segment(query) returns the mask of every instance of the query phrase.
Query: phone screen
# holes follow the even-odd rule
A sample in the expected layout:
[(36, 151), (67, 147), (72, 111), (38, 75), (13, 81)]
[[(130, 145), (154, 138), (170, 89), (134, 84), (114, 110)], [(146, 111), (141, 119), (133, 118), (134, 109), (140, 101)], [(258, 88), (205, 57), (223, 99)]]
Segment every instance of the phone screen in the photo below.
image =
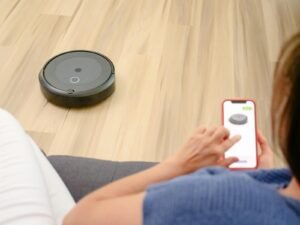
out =
[(255, 168), (257, 165), (257, 152), (256, 129), (255, 106), (254, 102), (249, 100), (245, 101), (237, 100), (226, 100), (223, 104), (223, 117), (224, 125), (230, 132), (230, 136), (239, 135), (241, 136), (241, 140), (229, 149), (225, 154), (225, 158), (233, 156), (238, 157), (239, 161), (231, 165), (230, 168)]

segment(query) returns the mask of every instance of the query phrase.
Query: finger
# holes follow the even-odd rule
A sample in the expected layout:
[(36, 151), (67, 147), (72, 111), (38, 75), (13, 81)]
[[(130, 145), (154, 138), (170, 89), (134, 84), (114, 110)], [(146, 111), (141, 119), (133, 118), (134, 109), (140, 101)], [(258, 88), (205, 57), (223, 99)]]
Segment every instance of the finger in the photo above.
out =
[(267, 140), (260, 130), (258, 130), (257, 133), (257, 139), (258, 143), (260, 146), (261, 150), (261, 154), (264, 154), (266, 152), (271, 151), (270, 147), (267, 141)]
[(212, 136), (217, 129), (218, 128), (214, 126), (214, 127), (211, 128), (207, 130), (205, 134), (208, 136)]
[(230, 134), (229, 130), (224, 127), (219, 127), (219, 129), (218, 127), (213, 135), (213, 137), (212, 137), (214, 141), (220, 141), (226, 139), (230, 136)]
[(230, 157), (228, 158), (227, 158), (223, 160), (219, 163), (219, 165), (224, 167), (228, 167), (232, 164), (239, 161), (240, 160), (236, 157)]
[(205, 132), (206, 131), (206, 127), (202, 126), (199, 127), (195, 130), (193, 134), (191, 134), (190, 139), (199, 140), (199, 138), (201, 138)]
[(222, 144), (221, 146), (222, 146), (224, 153), (227, 151), (235, 144), (239, 141), (240, 141), (241, 137), (240, 135), (237, 135), (233, 137), (225, 140)]
[(258, 130), (257, 133), (257, 139), (260, 145), (263, 145), (267, 144), (267, 140), (266, 139), (260, 130)]
[(201, 134), (205, 133), (206, 129), (206, 127), (202, 126), (200, 126), (196, 131), (197, 134)]

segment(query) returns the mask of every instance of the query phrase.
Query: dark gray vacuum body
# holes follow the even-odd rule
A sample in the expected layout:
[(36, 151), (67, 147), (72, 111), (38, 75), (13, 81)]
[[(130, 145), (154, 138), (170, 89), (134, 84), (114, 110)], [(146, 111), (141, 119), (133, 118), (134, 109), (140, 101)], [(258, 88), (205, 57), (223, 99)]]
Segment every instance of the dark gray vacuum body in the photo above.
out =
[(233, 115), (229, 118), (229, 120), (230, 122), (235, 125), (243, 125), (247, 123), (248, 121), (248, 117), (246, 115), (240, 114), (235, 114)]
[(89, 51), (77, 50), (79, 51), (71, 51), (60, 54), (50, 59), (45, 65), (40, 72), (39, 77), (42, 92), (48, 100), (54, 103), (54, 104), (66, 107), (79, 107), (96, 104), (106, 99), (114, 92), (115, 86), (115, 71), (114, 66), (110, 59), (100, 53)]

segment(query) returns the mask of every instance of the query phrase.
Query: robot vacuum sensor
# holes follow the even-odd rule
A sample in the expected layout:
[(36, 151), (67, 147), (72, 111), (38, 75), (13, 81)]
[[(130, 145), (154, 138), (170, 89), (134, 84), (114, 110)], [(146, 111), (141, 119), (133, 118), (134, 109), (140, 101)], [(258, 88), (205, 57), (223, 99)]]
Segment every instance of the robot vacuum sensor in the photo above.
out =
[(42, 92), (49, 101), (57, 105), (68, 107), (80, 107), (98, 103), (106, 99), (114, 92), (115, 86), (115, 71), (113, 63), (105, 56), (97, 52), (81, 50), (77, 50), (75, 51), (71, 51), (60, 54), (50, 59), (43, 67), (39, 74), (39, 79)]
[(246, 115), (240, 114), (235, 114), (233, 115), (229, 118), (229, 120), (230, 122), (235, 125), (243, 125), (247, 123), (248, 121), (248, 119)]

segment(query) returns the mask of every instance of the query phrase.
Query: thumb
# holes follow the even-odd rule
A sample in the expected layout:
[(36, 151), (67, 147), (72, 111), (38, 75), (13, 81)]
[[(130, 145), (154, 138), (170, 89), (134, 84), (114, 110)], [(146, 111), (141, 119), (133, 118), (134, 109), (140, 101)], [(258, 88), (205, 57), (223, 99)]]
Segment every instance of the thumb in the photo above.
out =
[(262, 146), (268, 146), (267, 140), (266, 139), (260, 130), (258, 130), (257, 133), (257, 139), (258, 143)]
[(271, 150), (269, 145), (266, 139), (260, 130), (258, 130), (257, 135), (257, 139), (259, 146), (260, 144), (261, 150), (261, 154), (269, 153)]
[(223, 160), (218, 164), (223, 167), (228, 167), (232, 164), (239, 161), (240, 160), (236, 157), (230, 157), (228, 158), (227, 158)]

